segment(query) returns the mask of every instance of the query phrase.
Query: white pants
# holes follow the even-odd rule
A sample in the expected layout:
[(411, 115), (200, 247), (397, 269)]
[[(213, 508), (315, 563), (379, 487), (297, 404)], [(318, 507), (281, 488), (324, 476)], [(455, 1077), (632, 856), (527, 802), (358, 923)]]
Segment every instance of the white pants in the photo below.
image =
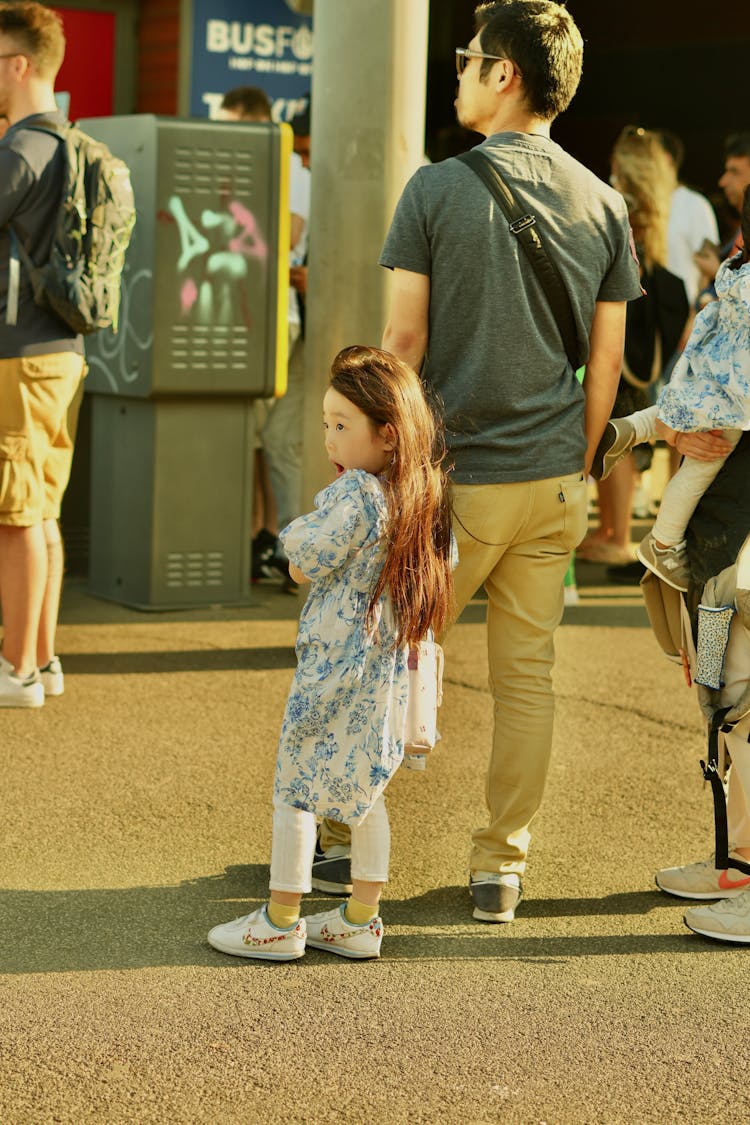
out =
[[(722, 467), (726, 457), (706, 462), (686, 456), (678, 470), (665, 489), (657, 518), (653, 528), (654, 539), (668, 547), (683, 543), (687, 526), (699, 501)], [(636, 445), (656, 436), (655, 426), (658, 410), (657, 405), (628, 416), (636, 431)], [(735, 447), (742, 433), (742, 430), (725, 429), (722, 436)]]
[[(270, 886), (270, 890), (303, 894), (311, 891), (311, 868), (314, 855), (316, 832), (316, 820), (314, 814), (276, 802), (274, 808)], [(390, 851), (390, 827), (384, 799), (381, 795), (363, 821), (351, 829), (351, 865), (352, 879), (367, 882), (387, 882)]]

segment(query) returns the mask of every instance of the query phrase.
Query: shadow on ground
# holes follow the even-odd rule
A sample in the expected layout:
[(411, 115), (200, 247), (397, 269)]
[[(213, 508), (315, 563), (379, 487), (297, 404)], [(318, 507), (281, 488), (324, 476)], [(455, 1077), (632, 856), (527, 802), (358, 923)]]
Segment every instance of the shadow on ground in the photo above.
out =
[(237, 670), (268, 670), (296, 668), (296, 658), (294, 649), (288, 645), (232, 649), (212, 648), (178, 651), (152, 651), (105, 653), (66, 653), (64, 657), (65, 673), (75, 675), (122, 675), (137, 674), (228, 671)]
[[(172, 886), (93, 890), (33, 891), (0, 889), (0, 975), (178, 966), (227, 967), (246, 963), (214, 952), (204, 941), (209, 927), (250, 911), (266, 899), (268, 870), (266, 865), (230, 866), (222, 875), (200, 878)], [(661, 907), (675, 905), (657, 892), (631, 892), (596, 898), (530, 900), (523, 905), (523, 918), (612, 917), (614, 934), (530, 937), (519, 934), (517, 927), (487, 925), (471, 921), (466, 886), (435, 889), (411, 899), (386, 902), (384, 913), (390, 926), (420, 929), (419, 940), (408, 934), (389, 933), (383, 956), (390, 960), (459, 960), (481, 958), (544, 961), (594, 955), (703, 952), (715, 947), (688, 934), (624, 933), (623, 917), (644, 916)], [(334, 900), (313, 894), (305, 899), (305, 914), (329, 908)]]

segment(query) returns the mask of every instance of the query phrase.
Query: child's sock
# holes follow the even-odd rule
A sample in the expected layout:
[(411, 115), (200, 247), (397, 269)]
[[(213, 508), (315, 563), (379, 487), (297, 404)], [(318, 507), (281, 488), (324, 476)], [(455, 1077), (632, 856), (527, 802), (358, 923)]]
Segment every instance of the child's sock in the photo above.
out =
[(345, 920), (351, 924), (359, 926), (364, 925), (377, 916), (378, 906), (371, 906), (361, 902), (350, 896), (344, 914)]
[(632, 425), (635, 432), (635, 444), (640, 444), (649, 440), (653, 432), (653, 423), (650, 417), (646, 417), (647, 411), (638, 411), (634, 413), (626, 416), (622, 419), (626, 421)]
[(283, 905), (272, 900), (268, 902), (266, 909), (269, 920), (276, 927), (280, 929), (287, 929), (295, 925), (299, 919), (300, 915), (300, 907)]

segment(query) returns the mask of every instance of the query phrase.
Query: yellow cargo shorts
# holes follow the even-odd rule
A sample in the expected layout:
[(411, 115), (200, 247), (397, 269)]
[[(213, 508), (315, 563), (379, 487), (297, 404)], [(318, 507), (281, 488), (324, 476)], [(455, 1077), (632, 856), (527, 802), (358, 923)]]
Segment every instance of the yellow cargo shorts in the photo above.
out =
[(59, 518), (61, 502), (70, 476), (76, 427), (87, 367), (82, 356), (72, 351), (45, 355), (0, 359), (0, 526), (34, 526), (46, 520)]

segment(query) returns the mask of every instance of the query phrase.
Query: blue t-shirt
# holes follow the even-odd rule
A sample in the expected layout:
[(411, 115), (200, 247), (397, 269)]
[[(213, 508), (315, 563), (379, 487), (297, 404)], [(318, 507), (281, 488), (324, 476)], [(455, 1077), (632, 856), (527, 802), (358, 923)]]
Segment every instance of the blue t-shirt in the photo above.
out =
[(11, 127), (0, 141), (0, 359), (72, 351), (83, 354), (83, 339), (54, 314), (35, 305), (30, 279), (22, 261), (20, 265), (20, 291), (16, 326), (6, 324), (10, 250), (9, 223), (36, 266), (43, 265), (49, 258), (63, 187), (63, 144), (52, 135), (28, 128), (36, 121), (50, 120), (60, 124), (65, 122), (65, 116), (57, 111), (24, 118)]

